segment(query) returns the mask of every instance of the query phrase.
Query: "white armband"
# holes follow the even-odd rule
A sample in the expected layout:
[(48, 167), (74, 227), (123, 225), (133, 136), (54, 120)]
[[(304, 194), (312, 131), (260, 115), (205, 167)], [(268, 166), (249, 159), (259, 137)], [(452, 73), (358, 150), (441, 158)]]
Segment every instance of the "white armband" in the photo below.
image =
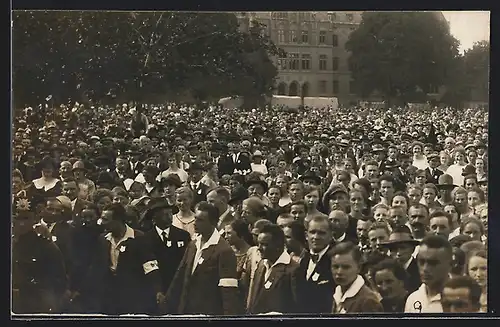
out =
[(145, 263), (143, 265), (144, 274), (146, 275), (151, 272), (155, 270), (159, 269), (157, 260), (153, 260)]
[(220, 287), (238, 287), (238, 283), (237, 279), (233, 278), (221, 278), (218, 285)]

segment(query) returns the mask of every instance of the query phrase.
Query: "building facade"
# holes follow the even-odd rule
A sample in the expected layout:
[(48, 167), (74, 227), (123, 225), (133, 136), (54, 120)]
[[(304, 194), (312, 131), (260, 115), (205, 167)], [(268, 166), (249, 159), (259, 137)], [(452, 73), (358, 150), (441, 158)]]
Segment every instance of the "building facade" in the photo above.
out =
[(347, 105), (358, 100), (353, 87), (348, 62), (349, 52), (344, 48), (350, 33), (356, 29), (361, 22), (361, 11), (343, 11), (341, 12), (253, 12), (237, 13), (241, 29), (248, 29), (252, 21), (256, 20), (266, 26), (266, 32), (277, 46), (281, 47), (287, 54), (286, 58), (274, 58), (278, 71), (277, 84), (275, 94), (295, 96), (314, 96), (337, 97), (341, 105)]

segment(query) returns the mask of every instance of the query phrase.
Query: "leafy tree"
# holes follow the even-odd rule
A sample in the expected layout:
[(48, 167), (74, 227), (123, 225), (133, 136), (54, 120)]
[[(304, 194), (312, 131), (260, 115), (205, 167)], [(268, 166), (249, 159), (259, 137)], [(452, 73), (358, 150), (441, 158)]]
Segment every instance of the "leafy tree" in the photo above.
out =
[(388, 105), (395, 99), (403, 102), (410, 101), (412, 96), (419, 89), (427, 94), (431, 86), (440, 86), (446, 81), (452, 61), (458, 53), (458, 41), (449, 32), (447, 24), (438, 18), (434, 12), (364, 12), (359, 28), (350, 34), (346, 47), (351, 53), (349, 61), (355, 86), (361, 96), (366, 97), (376, 91), (380, 92), (385, 98)]
[(490, 43), (487, 41), (481, 41), (475, 43), (471, 49), (465, 51), (464, 55), (465, 75), (468, 88), (470, 91), (470, 101), (482, 101), (487, 102), (489, 98), (489, 74), (490, 52)]

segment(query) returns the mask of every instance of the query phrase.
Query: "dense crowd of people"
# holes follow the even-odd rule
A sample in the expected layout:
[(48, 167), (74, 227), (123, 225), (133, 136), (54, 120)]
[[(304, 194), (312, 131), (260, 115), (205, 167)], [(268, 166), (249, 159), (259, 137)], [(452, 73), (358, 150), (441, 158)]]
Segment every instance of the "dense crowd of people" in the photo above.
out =
[(214, 106), (198, 107), (168, 103), (160, 105), (123, 104), (114, 106), (73, 104), (27, 108), (16, 113), (13, 124), (12, 189), (13, 231), (12, 280), (14, 313), (176, 314), (223, 315), (266, 314), (297, 314), (486, 312), (487, 306), (488, 153), (488, 114), (485, 110), (441, 108), (429, 110), (350, 108), (305, 108), (293, 111), (271, 106), (247, 111)]

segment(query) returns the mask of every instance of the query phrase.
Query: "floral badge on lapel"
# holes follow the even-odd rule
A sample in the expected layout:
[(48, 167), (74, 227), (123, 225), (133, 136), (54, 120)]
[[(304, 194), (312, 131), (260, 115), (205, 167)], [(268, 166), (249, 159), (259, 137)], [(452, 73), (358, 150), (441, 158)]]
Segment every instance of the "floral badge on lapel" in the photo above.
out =
[(312, 276), (312, 280), (316, 282), (319, 278), (319, 276), (318, 272), (315, 272)]
[(272, 285), (272, 282), (271, 281), (267, 281), (264, 285), (265, 289), (269, 289)]
[(199, 257), (201, 258), (198, 260), (198, 265), (200, 265), (204, 262), (204, 258), (203, 257)]
[(199, 194), (197, 195), (201, 195), (202, 194), (202, 190), (200, 188), (197, 193)]
[(166, 247), (171, 247), (171, 244), (172, 246), (171, 240), (167, 240), (166, 245), (168, 246)]
[(125, 253), (126, 247), (125, 245), (121, 245), (119, 249), (119, 251), (123, 253), (124, 251)]
[(52, 238), (52, 242), (56, 242), (57, 241), (57, 237), (55, 235), (53, 236), (52, 236), (51, 240)]
[(178, 241), (177, 244), (178, 247), (183, 247), (184, 246), (184, 242), (182, 241)]

